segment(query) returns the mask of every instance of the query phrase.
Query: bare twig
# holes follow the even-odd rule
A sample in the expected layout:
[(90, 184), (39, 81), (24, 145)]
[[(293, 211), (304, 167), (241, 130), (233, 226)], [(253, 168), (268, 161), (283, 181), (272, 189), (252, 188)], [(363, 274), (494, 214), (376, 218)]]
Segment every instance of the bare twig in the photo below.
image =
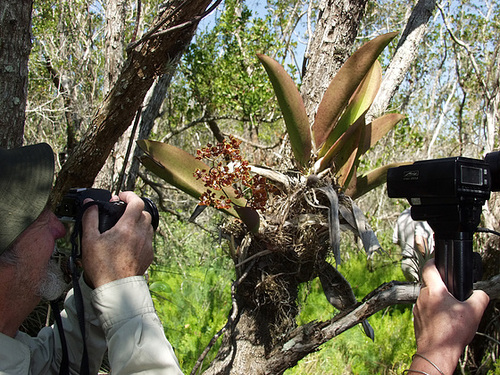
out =
[(454, 42), (465, 50), (470, 60), (473, 67), (478, 81), (482, 87), (485, 95), (489, 101), (491, 100), (491, 96), (488, 91), (486, 83), (482, 77), (481, 72), (477, 63), (474, 55), (469, 45), (457, 37), (452, 30), (451, 25), (450, 25), (442, 7), (440, 4), (437, 4), (437, 8), (438, 8), (442, 16), (443, 21), (450, 36)]
[(194, 17), (190, 20), (174, 26), (164, 30), (159, 29), (172, 17), (178, 12), (181, 7), (185, 5), (186, 2), (182, 3), (179, 7), (175, 9), (173, 13), (168, 17), (163, 20), (157, 25), (144, 35), (140, 40), (130, 43), (127, 47), (127, 52), (135, 48), (139, 45), (143, 43), (152, 38), (167, 34), (172, 32), (195, 24), (212, 12), (221, 2), (223, 0), (217, 0), (212, 6), (199, 16)]
[(134, 142), (137, 129), (142, 113), (142, 106), (137, 111), (135, 119), (125, 155), (123, 165), (116, 186), (115, 190), (115, 194), (118, 195), (122, 187), (128, 162), (132, 148)]
[(142, 5), (141, 0), (137, 0), (137, 5), (136, 22), (133, 34), (131, 40), (131, 42), (135, 42), (138, 32), (139, 24), (140, 20), (141, 12)]

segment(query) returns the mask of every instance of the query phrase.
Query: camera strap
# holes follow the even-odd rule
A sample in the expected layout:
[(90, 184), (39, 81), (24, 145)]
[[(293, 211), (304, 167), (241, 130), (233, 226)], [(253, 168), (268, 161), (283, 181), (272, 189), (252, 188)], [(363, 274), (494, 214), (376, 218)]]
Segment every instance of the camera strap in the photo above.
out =
[[(79, 256), (81, 247), (81, 240), (82, 220), (84, 212), (90, 207), (100, 203), (96, 201), (85, 203), (76, 218), (72, 234), (70, 239), (72, 247), (71, 254), (69, 261), (69, 266), (71, 274), (74, 294), (75, 307), (77, 312), (77, 316), (82, 339), (82, 357), (79, 374), (84, 375), (89, 375), (90, 371), (88, 354), (86, 342), (85, 315), (82, 291), (79, 284), (80, 274), (77, 264), (77, 260)], [(68, 350), (59, 308), (55, 302), (51, 302), (56, 324), (58, 328), (62, 347), (62, 357), (59, 374), (64, 375), (69, 374), (69, 367)]]
[(83, 346), (82, 354), (82, 358), (79, 375), (89, 375), (89, 361), (87, 347), (86, 343), (85, 316), (83, 297), (79, 283), (80, 273), (77, 265), (77, 261), (81, 248), (81, 242), (82, 220), (84, 212), (90, 207), (95, 205), (99, 205), (100, 202), (96, 201), (92, 201), (83, 205), (82, 208), (77, 216), (71, 238), (72, 250), (70, 258), (70, 269), (72, 278), (75, 302)]
[(60, 312), (57, 300), (53, 300), (55, 301), (50, 301), (50, 304), (56, 325), (58, 328), (61, 343), (62, 351), (62, 358), (60, 368), (59, 375), (69, 375), (69, 361), (67, 345), (62, 323)]

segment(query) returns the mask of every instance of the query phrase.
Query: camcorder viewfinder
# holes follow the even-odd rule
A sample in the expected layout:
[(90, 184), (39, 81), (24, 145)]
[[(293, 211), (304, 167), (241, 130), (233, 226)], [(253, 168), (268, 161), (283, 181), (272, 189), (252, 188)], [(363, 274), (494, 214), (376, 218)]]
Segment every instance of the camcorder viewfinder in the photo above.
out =
[(461, 157), (454, 157), (420, 161), (388, 170), (387, 179), (388, 196), (392, 198), (406, 198), (411, 206), (411, 215), (414, 220), (428, 222), (434, 232), (435, 240), (435, 261), (440, 274), (448, 289), (458, 300), (464, 301), (472, 294), (474, 281), (479, 279), (481, 260), (478, 254), (473, 253), (473, 234), (477, 231), (483, 206), (489, 198), (492, 191), (500, 191), (500, 152), (493, 152), (486, 155), (484, 160)]

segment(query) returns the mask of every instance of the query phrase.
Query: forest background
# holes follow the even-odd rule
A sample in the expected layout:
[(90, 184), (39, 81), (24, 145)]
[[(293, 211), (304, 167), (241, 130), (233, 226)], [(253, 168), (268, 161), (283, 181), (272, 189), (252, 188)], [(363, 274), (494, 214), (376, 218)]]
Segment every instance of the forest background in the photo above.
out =
[[(226, 216), (211, 208), (199, 215), (194, 224), (189, 219), (198, 202), (147, 172), (131, 154), (138, 152), (133, 141), (145, 137), (174, 145), (192, 154), (207, 144), (231, 135), (242, 141), (242, 154), (253, 164), (270, 166), (287, 165), (288, 140), (271, 83), (255, 54), (264, 53), (282, 63), (300, 88), (312, 50), (312, 36), (325, 8), (334, 2), (318, 1), (246, 1), (228, 0), (220, 3), (200, 25), (188, 46), (166, 64), (166, 73), (155, 79), (134, 120), (123, 125), (128, 130), (114, 146), (93, 185), (111, 190), (132, 189), (143, 195), (152, 196), (161, 210), (161, 225), (155, 241), (156, 259), (149, 276), (151, 289), (168, 338), (174, 346), (184, 372), (205, 370), (215, 357), (221, 340), (216, 341), (206, 357), (199, 359), (212, 337), (223, 328), (232, 307), (231, 290), (236, 277), (229, 244), (221, 238), (220, 226), (227, 220)], [(498, 147), (499, 55), (500, 8), (496, 1), (420, 1), (408, 2), (381, 0), (363, 2), (364, 11), (352, 44), (347, 51), (341, 47), (335, 53), (343, 60), (365, 42), (387, 32), (398, 31), (401, 35), (419, 5), (428, 12), (427, 21), (423, 22), (416, 52), (388, 105), (382, 105), (382, 111), (397, 112), (407, 116), (361, 160), (358, 171), (363, 172), (391, 163), (460, 155), (479, 158)], [(60, 0), (57, 4), (41, 1), (33, 2), (32, 45), (29, 61), (28, 94), (25, 112), (24, 143), (48, 142), (57, 152), (57, 169), (61, 170), (81, 140), (91, 132), (102, 105), (117, 86), (117, 76), (129, 61), (125, 58), (151, 29), (154, 22), (170, 4), (156, 1), (106, 1)], [(319, 352), (308, 355), (286, 374), (400, 373), (409, 365), (414, 349), (411, 303), (390, 305), (368, 319), (375, 330), (375, 341), (369, 340), (357, 326), (325, 343)], [(392, 242), (392, 229), (399, 214), (407, 205), (405, 201), (388, 199), (384, 185), (355, 200), (368, 219), (385, 251), (368, 261), (352, 234), (345, 234), (341, 249), (343, 261), (339, 268), (360, 300), (381, 284), (394, 280), (405, 281), (400, 269), (400, 251)], [(486, 325), (482, 349), (466, 353), (457, 371), (464, 373), (497, 373), (498, 335), (496, 308), (493, 304)], [(300, 286), (298, 324), (330, 319), (336, 312), (324, 297), (321, 283), (316, 279)], [(398, 36), (381, 54), (382, 71), (387, 72), (398, 45)], [(484, 253), (499, 248), (487, 237), (477, 236), (476, 249)], [(484, 216), (485, 226), (497, 229), (495, 198)], [(492, 269), (488, 276), (499, 274), (498, 269)]]

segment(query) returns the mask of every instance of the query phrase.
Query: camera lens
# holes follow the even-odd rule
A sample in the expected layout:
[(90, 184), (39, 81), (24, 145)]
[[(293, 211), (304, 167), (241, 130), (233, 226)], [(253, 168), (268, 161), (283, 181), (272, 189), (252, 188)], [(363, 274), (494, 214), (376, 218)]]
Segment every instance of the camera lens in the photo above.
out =
[(144, 211), (146, 211), (151, 214), (152, 220), (151, 225), (152, 225), (155, 232), (159, 224), (159, 213), (157, 208), (153, 201), (150, 199), (145, 197), (141, 197), (144, 202)]

